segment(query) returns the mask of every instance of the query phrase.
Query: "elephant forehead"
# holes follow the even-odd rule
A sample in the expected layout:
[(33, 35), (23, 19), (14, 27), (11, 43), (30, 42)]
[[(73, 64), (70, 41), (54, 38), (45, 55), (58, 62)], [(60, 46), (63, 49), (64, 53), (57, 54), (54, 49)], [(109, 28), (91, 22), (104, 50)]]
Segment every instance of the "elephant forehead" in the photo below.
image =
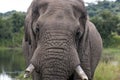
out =
[(40, 6), (44, 6), (46, 4), (50, 6), (52, 6), (53, 10), (55, 8), (59, 8), (66, 9), (70, 8), (71, 5), (75, 6), (75, 5), (79, 7), (80, 7), (81, 4), (83, 4), (83, 0), (38, 0), (40, 1), (37, 0), (37, 5)]

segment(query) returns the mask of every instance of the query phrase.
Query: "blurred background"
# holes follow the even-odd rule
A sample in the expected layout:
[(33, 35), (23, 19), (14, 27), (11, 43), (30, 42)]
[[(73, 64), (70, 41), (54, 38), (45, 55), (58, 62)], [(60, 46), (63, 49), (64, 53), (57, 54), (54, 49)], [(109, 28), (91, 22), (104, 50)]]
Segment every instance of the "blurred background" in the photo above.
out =
[[(24, 58), (22, 52), (21, 43), (22, 45), (22, 39), (24, 34), (24, 30), (23, 25), (24, 27), (24, 20), (26, 13), (27, 9), (29, 6), (32, 0), (19, 0), (13, 1), (15, 0), (9, 0), (12, 2), (10, 2), (7, 0), (2, 1), (0, 0), (0, 80), (26, 80), (24, 79), (23, 79), (23, 75), (25, 67), (25, 63)], [(101, 60), (97, 68), (95, 73), (94, 80), (120, 80), (120, 0), (89, 0), (85, 0), (85, 3), (87, 11), (90, 17), (90, 19), (96, 26), (102, 37), (103, 41), (104, 47), (102, 55)], [(14, 4), (9, 4), (12, 3)]]

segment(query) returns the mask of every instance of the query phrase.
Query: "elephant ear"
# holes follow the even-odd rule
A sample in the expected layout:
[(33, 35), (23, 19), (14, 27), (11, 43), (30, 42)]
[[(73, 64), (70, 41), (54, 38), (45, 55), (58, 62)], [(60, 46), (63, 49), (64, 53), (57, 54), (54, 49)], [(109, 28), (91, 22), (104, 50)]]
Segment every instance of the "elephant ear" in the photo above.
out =
[(27, 65), (28, 65), (31, 58), (36, 47), (35, 35), (33, 31), (33, 22), (35, 21), (35, 17), (36, 17), (34, 12), (35, 10), (34, 11), (35, 7), (35, 0), (33, 0), (33, 1), (28, 9), (27, 14), (25, 19), (25, 23), (24, 28), (25, 34), (22, 45), (23, 45), (23, 51)]
[(95, 68), (96, 68), (100, 59), (102, 48), (102, 39), (101, 39), (100, 35), (92, 22), (90, 22), (90, 21), (87, 17), (86, 24), (84, 27), (84, 31), (81, 37), (79, 38), (77, 48), (78, 53), (81, 64), (80, 64), (83, 69), (87, 75), (88, 76), (89, 80), (93, 80), (92, 79), (94, 75)]
[(89, 35), (89, 28), (88, 24), (89, 20), (88, 18), (87, 11), (86, 11), (84, 3), (83, 4), (81, 8), (81, 17), (79, 18), (80, 28), (79, 26), (80, 31), (77, 33), (80, 33), (76, 36), (77, 42), (76, 40), (77, 44), (77, 49), (80, 61), (81, 64), (80, 64), (83, 69), (87, 75), (90, 80), (91, 78), (91, 71), (90, 56), (90, 50)]
[(91, 70), (90, 57), (90, 49), (89, 36), (89, 31), (88, 20), (87, 20), (85, 25), (83, 35), (79, 38), (78, 47), (78, 51), (77, 49), (79, 57), (81, 64), (80, 64), (83, 69), (87, 75), (90, 80), (91, 76)]

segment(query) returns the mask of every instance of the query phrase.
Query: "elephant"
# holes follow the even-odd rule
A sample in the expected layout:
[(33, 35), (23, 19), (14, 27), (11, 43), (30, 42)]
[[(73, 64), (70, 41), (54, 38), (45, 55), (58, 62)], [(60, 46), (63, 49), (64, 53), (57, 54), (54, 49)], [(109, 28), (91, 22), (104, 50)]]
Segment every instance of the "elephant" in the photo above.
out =
[(93, 80), (95, 70), (99, 62), (101, 56), (102, 50), (102, 41), (101, 37), (94, 24), (89, 20), (87, 12), (85, 8), (84, 1), (82, 0), (33, 0), (27, 11), (27, 14), (25, 19), (24, 34), (22, 45), (23, 49), (23, 52), (27, 66), (26, 70), (25, 71), (24, 77), (29, 77), (31, 74), (33, 80)]

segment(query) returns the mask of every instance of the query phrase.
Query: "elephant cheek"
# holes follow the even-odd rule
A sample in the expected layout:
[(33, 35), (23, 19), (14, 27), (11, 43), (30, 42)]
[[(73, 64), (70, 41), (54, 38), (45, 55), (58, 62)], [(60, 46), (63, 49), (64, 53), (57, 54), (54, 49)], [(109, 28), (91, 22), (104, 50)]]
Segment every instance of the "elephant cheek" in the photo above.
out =
[[(71, 66), (73, 66), (73, 67), (75, 69), (78, 65), (80, 65), (80, 60), (78, 56), (77, 50), (74, 48), (71, 49), (71, 53), (70, 54), (71, 54), (70, 62), (72, 64)], [(71, 53), (72, 53), (72, 54)]]
[(79, 59), (77, 50), (74, 48), (72, 50), (73, 52), (72, 57), (74, 68), (74, 69), (78, 75), (82, 80), (88, 80), (88, 78), (84, 71), (80, 65), (80, 59)]

